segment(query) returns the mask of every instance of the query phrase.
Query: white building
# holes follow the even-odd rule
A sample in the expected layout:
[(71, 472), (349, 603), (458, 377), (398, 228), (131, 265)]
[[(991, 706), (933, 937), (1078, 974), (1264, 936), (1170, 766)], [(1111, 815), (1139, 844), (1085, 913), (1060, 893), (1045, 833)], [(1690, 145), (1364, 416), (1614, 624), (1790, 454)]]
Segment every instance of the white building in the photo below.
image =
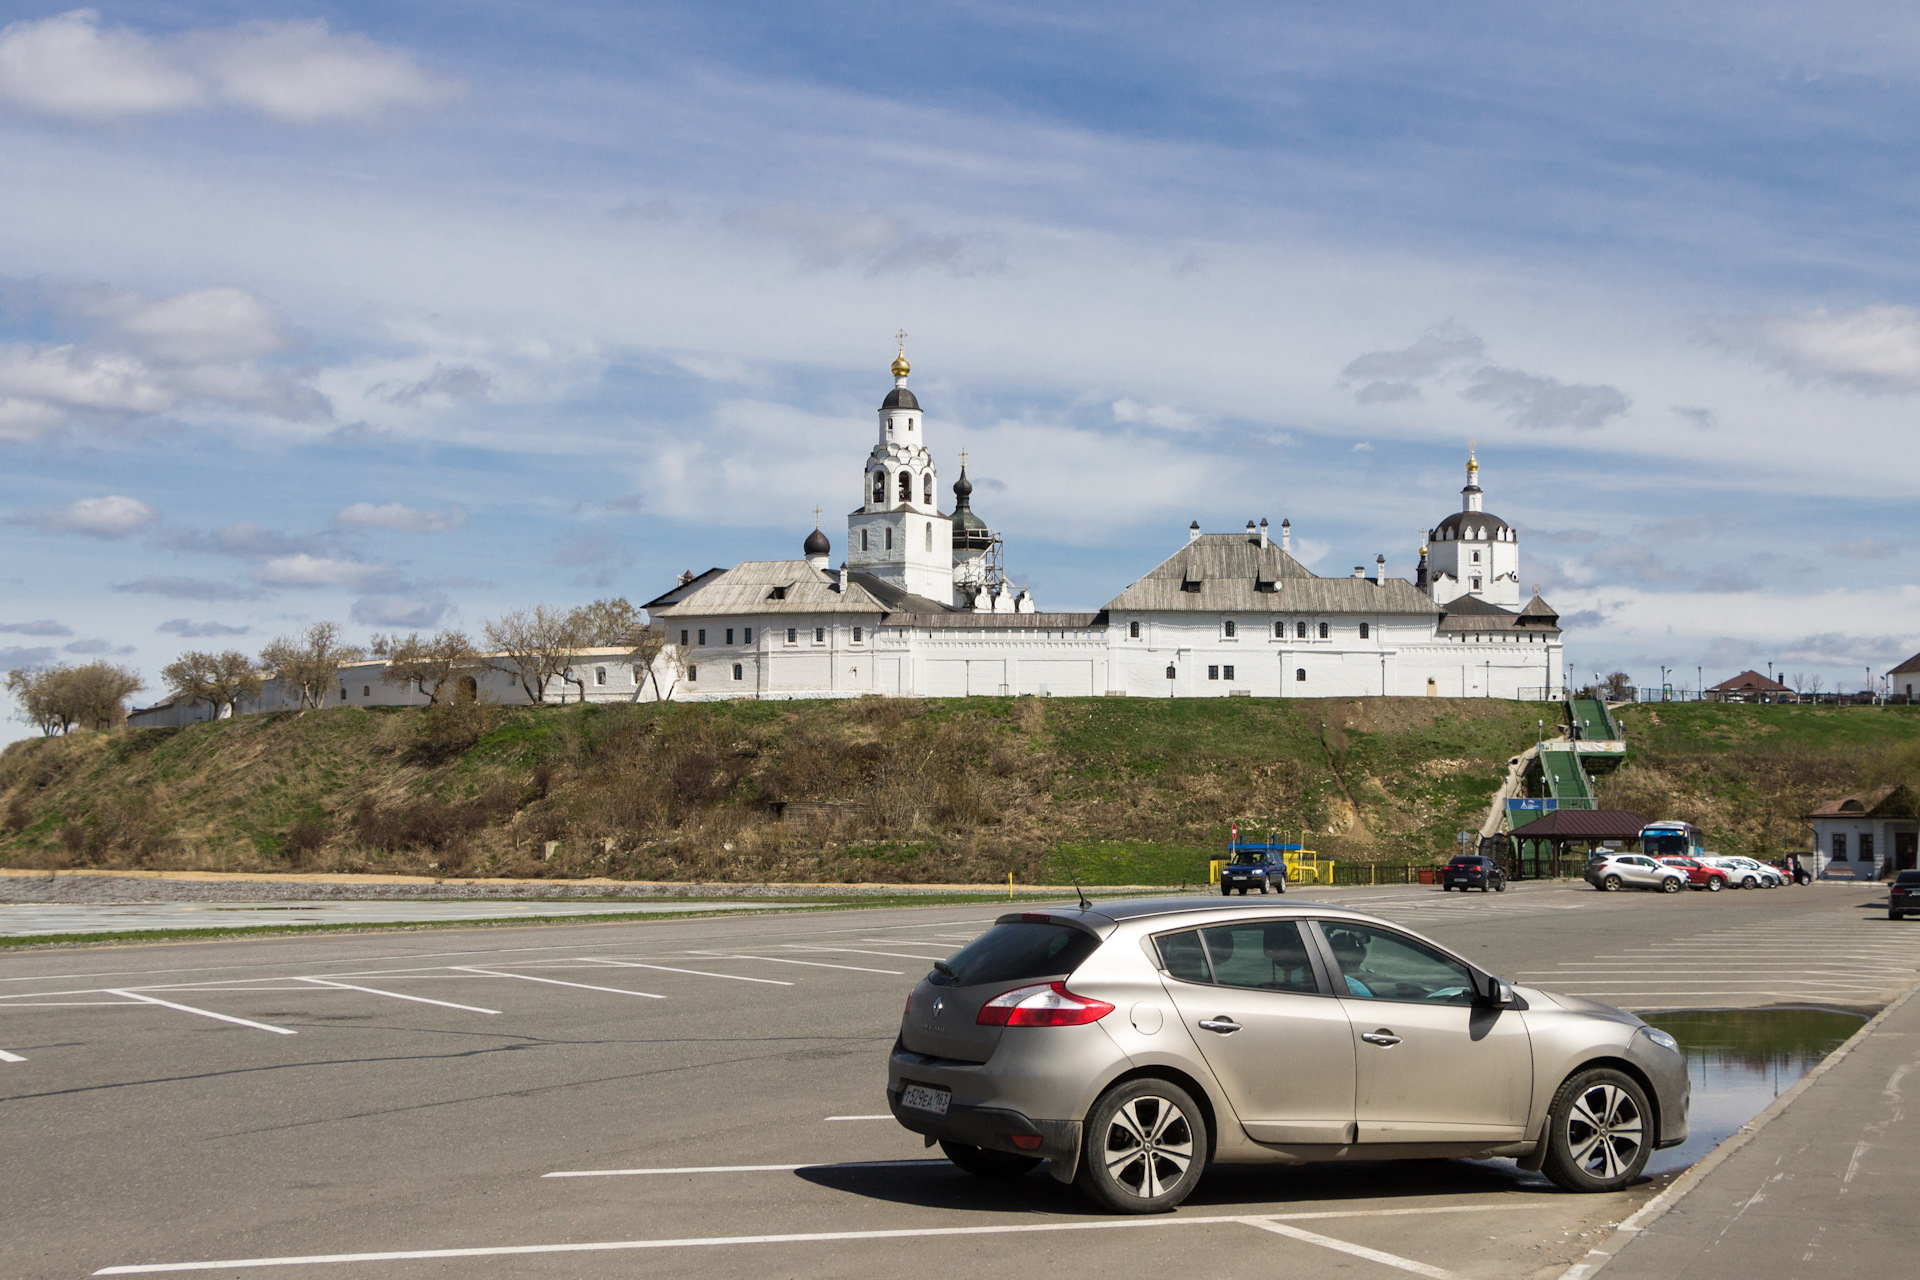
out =
[[(924, 411), (907, 384), (910, 368), (903, 351), (891, 366), (895, 382), (878, 411), (878, 437), (861, 470), (861, 504), (848, 515), (846, 558), (833, 569), (831, 539), (817, 527), (804, 539), (801, 558), (751, 561), (689, 577), (645, 606), (669, 642), (649, 679), (618, 649), (586, 651), (576, 663), (589, 700), (923, 696), (1329, 697), (1334, 696), (1554, 697), (1564, 687), (1559, 617), (1536, 593), (1520, 605), (1518, 530), (1482, 509), (1478, 459), (1470, 456), (1461, 509), (1430, 529), (1413, 580), (1389, 577), (1384, 555), (1347, 577), (1318, 577), (1291, 555), (1291, 521), (1283, 518), (1275, 541), (1264, 518), (1239, 532), (1206, 534), (1194, 522), (1184, 545), (1094, 613), (1046, 613), (1005, 580), (999, 536), (970, 508), (972, 488), (962, 465), (952, 512), (943, 512)], [(427, 701), (416, 690), (382, 681), (380, 661), (343, 668), (336, 705), (412, 705)], [(474, 692), (510, 705), (530, 700), (512, 676), (491, 672), (477, 678)], [(162, 704), (129, 717), (136, 726), (205, 719), (207, 709)], [(271, 682), (241, 711), (294, 709), (299, 703)], [(581, 684), (555, 681), (549, 701), (578, 700)]]

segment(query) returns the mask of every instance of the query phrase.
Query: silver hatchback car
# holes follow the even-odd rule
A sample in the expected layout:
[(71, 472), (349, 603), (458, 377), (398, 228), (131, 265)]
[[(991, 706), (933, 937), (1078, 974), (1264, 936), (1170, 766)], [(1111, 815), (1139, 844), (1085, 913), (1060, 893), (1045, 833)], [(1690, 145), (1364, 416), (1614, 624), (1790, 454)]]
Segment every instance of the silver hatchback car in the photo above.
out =
[(1691, 1082), (1673, 1037), (1610, 1005), (1510, 985), (1420, 935), (1366, 914), (1315, 903), (1255, 904), (1188, 899), (1130, 900), (1006, 916), (913, 988), (890, 1060), (888, 1097), (893, 1116), (971, 1174), (1015, 1177), (1050, 1159), (1052, 1175), (1114, 1211), (1171, 1210), (1192, 1191), (1207, 1164), (1450, 1157), (1511, 1157), (1573, 1191), (1612, 1191), (1638, 1178), (1652, 1150), (1685, 1141)]

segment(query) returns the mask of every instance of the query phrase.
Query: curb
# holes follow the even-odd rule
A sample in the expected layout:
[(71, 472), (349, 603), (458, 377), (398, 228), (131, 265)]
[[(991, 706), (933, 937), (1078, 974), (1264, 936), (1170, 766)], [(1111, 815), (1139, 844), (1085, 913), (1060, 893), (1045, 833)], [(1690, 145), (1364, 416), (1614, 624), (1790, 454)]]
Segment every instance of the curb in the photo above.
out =
[(1556, 1280), (1588, 1280), (1648, 1226), (1659, 1219), (1724, 1162), (1754, 1138), (1801, 1095), (1877, 1030), (1882, 1022), (1920, 992), (1920, 981), (1916, 981), (1752, 1120), (1722, 1142), (1654, 1198), (1622, 1222), (1605, 1242), (1591, 1249), (1583, 1260), (1568, 1267)]

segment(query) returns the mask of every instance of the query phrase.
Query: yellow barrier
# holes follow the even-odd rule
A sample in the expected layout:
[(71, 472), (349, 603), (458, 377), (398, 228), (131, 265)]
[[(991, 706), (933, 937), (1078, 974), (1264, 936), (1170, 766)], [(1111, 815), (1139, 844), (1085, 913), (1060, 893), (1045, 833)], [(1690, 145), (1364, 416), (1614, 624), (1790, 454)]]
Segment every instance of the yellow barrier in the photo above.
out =
[(1218, 885), (1220, 882), (1222, 870), (1227, 864), (1227, 859), (1217, 859), (1209, 861), (1210, 874), (1209, 885)]
[(1303, 850), (1296, 853), (1284, 854), (1289, 884), (1332, 884), (1335, 865), (1332, 860), (1322, 861), (1315, 850)]

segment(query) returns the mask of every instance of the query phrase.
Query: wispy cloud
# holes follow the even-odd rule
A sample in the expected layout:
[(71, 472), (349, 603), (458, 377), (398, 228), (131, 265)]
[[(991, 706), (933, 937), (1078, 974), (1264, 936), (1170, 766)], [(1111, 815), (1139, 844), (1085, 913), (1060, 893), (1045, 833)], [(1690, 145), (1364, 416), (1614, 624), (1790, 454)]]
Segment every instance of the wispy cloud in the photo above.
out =
[(31, 511), (13, 518), (12, 522), (50, 532), (75, 533), (110, 539), (124, 538), (145, 529), (159, 520), (159, 512), (152, 505), (136, 499), (117, 495), (78, 500), (64, 507)]
[(1570, 428), (1591, 431), (1628, 412), (1632, 401), (1619, 389), (1606, 385), (1566, 384), (1554, 378), (1515, 369), (1490, 366), (1476, 371), (1461, 394), (1466, 400), (1491, 406), (1504, 414), (1513, 426), (1532, 429)]
[(1920, 310), (1900, 305), (1875, 305), (1849, 310), (1818, 309), (1795, 313), (1749, 314), (1726, 317), (1708, 325), (1703, 336), (1711, 344), (1752, 358), (1802, 384), (1825, 384), (1863, 392), (1903, 394), (1920, 391)]
[(0, 624), (0, 633), (14, 634), (41, 637), (71, 637), (74, 633), (70, 628), (51, 619), (43, 619), (29, 622)]
[(248, 634), (252, 629), (247, 626), (232, 626), (210, 621), (195, 621), (185, 618), (175, 618), (162, 622), (156, 629), (159, 633), (188, 638), (222, 637)]
[(338, 511), (332, 519), (337, 527), (351, 529), (376, 529), (414, 533), (436, 533), (459, 529), (467, 523), (464, 511), (456, 507), (444, 512), (420, 510), (398, 502), (378, 505), (361, 501)]
[(156, 595), (176, 599), (208, 601), (222, 600), (231, 601), (261, 599), (265, 593), (256, 588), (225, 581), (176, 576), (149, 576), (111, 585), (110, 589), (117, 592)]

